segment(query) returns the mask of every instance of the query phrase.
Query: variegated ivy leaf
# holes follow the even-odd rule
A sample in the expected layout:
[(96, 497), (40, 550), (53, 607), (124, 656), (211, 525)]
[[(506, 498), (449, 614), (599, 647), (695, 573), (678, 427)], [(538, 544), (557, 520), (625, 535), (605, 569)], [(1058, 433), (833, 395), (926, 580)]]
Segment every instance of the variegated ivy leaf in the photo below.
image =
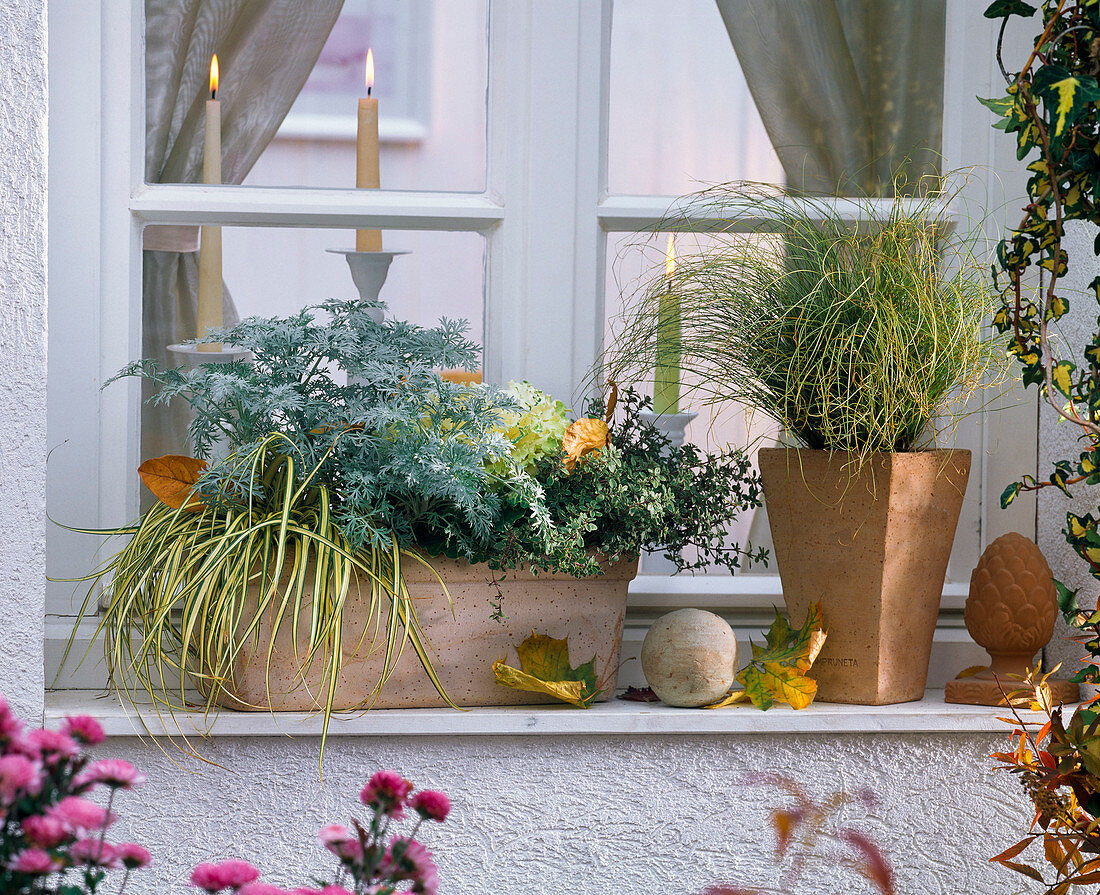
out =
[(1067, 483), (1068, 479), (1072, 476), (1072, 469), (1068, 461), (1059, 461), (1055, 466), (1050, 479), (1051, 483), (1057, 487), (1068, 496), (1072, 496), (1068, 488)]
[(1073, 75), (1061, 65), (1043, 65), (1036, 71), (1032, 81), (1032, 90), (1043, 98), (1050, 118), (1050, 138), (1053, 145), (1059, 145), (1067, 131), (1082, 115), (1091, 103), (1100, 100), (1100, 88), (1095, 77)]
[(1066, 361), (1059, 361), (1051, 371), (1053, 384), (1060, 392), (1068, 398), (1072, 398), (1073, 384), (1073, 375), (1076, 371), (1076, 367), (1072, 362)]
[(997, 115), (999, 120), (993, 126), (998, 129), (1005, 130), (1009, 123), (1010, 117), (1014, 103), (1014, 99), (1007, 95), (1003, 97), (986, 99), (987, 98), (977, 97), (978, 101)]
[(1069, 308), (1069, 301), (1060, 296), (1055, 296), (1051, 301), (1049, 306), (1046, 311), (1046, 318), (1048, 321), (1053, 320), (1058, 320), (1068, 312)]

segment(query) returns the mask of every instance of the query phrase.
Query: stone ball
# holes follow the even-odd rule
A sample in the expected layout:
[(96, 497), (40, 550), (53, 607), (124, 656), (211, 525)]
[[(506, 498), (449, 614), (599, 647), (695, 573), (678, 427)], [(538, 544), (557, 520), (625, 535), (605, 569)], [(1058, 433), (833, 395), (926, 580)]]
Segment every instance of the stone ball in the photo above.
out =
[(682, 707), (699, 707), (713, 702), (723, 697), (733, 684), (737, 668), (737, 640), (730, 625), (714, 613), (690, 608), (671, 612), (657, 619), (649, 629), (642, 645), (641, 656), (642, 669), (649, 685), (657, 696), (668, 705)]

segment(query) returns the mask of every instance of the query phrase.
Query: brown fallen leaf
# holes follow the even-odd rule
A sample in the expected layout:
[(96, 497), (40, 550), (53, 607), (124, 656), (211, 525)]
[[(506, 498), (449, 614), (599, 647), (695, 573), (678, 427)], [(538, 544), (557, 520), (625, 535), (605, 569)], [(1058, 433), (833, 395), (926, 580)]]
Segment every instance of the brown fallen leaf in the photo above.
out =
[(617, 697), (621, 700), (649, 703), (661, 701), (650, 687), (641, 688), (630, 686), (625, 691)]
[(179, 509), (186, 503), (185, 509), (194, 512), (202, 511), (204, 505), (200, 498), (192, 494), (194, 485), (208, 466), (205, 460), (179, 455), (168, 455), (148, 460), (141, 464), (137, 471), (142, 481), (161, 502), (174, 509)]

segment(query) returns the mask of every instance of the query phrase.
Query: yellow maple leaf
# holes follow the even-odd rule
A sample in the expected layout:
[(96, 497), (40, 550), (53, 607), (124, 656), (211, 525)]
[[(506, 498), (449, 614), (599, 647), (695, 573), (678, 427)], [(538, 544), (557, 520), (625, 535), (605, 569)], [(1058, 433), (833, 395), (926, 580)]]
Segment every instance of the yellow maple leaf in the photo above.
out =
[(586, 709), (601, 691), (595, 679), (595, 657), (575, 668), (570, 664), (568, 638), (559, 639), (533, 633), (516, 647), (521, 669), (513, 668), (500, 659), (492, 667), (499, 684), (514, 688), (548, 695)]
[(749, 697), (744, 689), (732, 690), (723, 697), (717, 701), (703, 706), (706, 709), (714, 709), (727, 707), (739, 703), (749, 701)]
[(517, 689), (545, 694), (583, 708), (588, 707), (585, 701), (586, 687), (581, 681), (546, 681), (509, 666), (502, 660), (497, 660), (492, 667), (499, 684)]

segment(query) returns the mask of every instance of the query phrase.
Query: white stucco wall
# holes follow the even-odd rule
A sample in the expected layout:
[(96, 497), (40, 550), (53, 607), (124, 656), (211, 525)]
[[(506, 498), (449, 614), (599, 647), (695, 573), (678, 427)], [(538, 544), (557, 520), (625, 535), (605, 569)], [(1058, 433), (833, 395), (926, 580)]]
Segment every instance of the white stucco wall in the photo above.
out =
[(4, 513), (0, 550), (0, 688), (23, 714), (41, 717), (43, 686), (44, 553), (46, 353), (46, 183), (47, 93), (45, 0), (0, 4), (0, 504)]
[[(158, 867), (143, 874), (134, 893), (184, 893), (186, 873), (199, 861), (235, 856), (253, 861), (273, 883), (300, 884), (331, 866), (314, 838), (326, 822), (346, 822), (359, 806), (356, 795), (371, 772), (380, 767), (395, 767), (418, 785), (447, 790), (455, 805), (448, 822), (422, 830), (422, 839), (436, 853), (444, 895), (640, 895), (644, 893), (696, 893), (717, 880), (769, 887), (779, 882), (767, 812), (786, 801), (776, 790), (735, 785), (745, 775), (778, 770), (801, 781), (816, 799), (841, 788), (852, 794), (868, 786), (882, 797), (878, 809), (850, 808), (844, 820), (880, 842), (896, 867), (898, 895), (1014, 895), (1035, 890), (1022, 876), (987, 864), (988, 857), (1020, 839), (1031, 820), (1023, 795), (1005, 775), (994, 775), (987, 755), (1005, 744), (993, 735), (881, 735), (865, 736), (553, 736), (374, 738), (333, 737), (327, 747), (323, 787), (317, 778), (316, 740), (218, 739), (204, 747), (204, 755), (223, 768), (165, 755), (135, 739), (112, 739), (102, 748), (146, 768), (151, 778), (142, 791), (119, 801), (120, 835), (128, 834), (152, 848)], [(795, 894), (872, 892), (859, 877), (834, 864), (814, 867)]]

